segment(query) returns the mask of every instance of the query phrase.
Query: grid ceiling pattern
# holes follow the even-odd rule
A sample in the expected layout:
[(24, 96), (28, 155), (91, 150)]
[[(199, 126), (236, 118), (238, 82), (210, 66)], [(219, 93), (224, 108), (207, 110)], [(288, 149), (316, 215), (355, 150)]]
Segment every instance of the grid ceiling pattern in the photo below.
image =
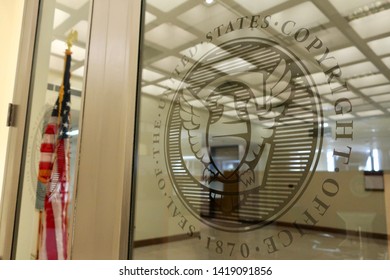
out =
[[(388, 118), (390, 114), (390, 5), (389, 0), (315, 0), (311, 1), (297, 0), (275, 0), (271, 1), (243, 0), (218, 0), (209, 6), (202, 0), (147, 0), (144, 31), (143, 59), (142, 93), (152, 95), (159, 95), (167, 89), (173, 71), (186, 50), (198, 44), (208, 31), (215, 27), (240, 17), (260, 14), (261, 16), (272, 15), (272, 21), (289, 19), (310, 30), (312, 36), (317, 36), (330, 51), (330, 55), (335, 57), (342, 70), (342, 78), (329, 85), (334, 88), (348, 81), (348, 90), (332, 94), (318, 87), (323, 105), (325, 122), (333, 122), (341, 118), (334, 113), (334, 101), (341, 97), (349, 98), (353, 106), (353, 111), (342, 116), (343, 120), (354, 120), (354, 136), (363, 146), (373, 142), (375, 137), (389, 137)], [(87, 18), (90, 4), (88, 0), (57, 0), (52, 48), (51, 69), (62, 71), (62, 54), (58, 53), (58, 46), (64, 43), (67, 33), (73, 28), (79, 31), (79, 41), (75, 44), (73, 70), (74, 75), (82, 76), (88, 30)], [(265, 30), (270, 38), (288, 46), (295, 52), (303, 54), (305, 50), (290, 36), (280, 36), (280, 30), (275, 30), (273, 25)], [(324, 70), (313, 63), (310, 71), (314, 77), (323, 75)], [(387, 141), (383, 139), (375, 141), (384, 145)], [(318, 59), (322, 54), (318, 52), (313, 55)], [(218, 39), (213, 43), (218, 45)], [(365, 122), (355, 122), (361, 119)]]
[[(240, 17), (259, 14), (263, 17), (272, 14), (272, 20), (294, 20), (298, 26), (308, 28), (313, 36), (317, 36), (330, 51), (330, 55), (335, 57), (342, 70), (341, 79), (332, 81), (331, 88), (335, 88), (347, 82), (348, 89), (332, 94), (324, 76), (324, 69), (314, 62), (310, 71), (314, 77), (321, 77), (324, 86), (318, 86), (323, 108), (325, 125), (340, 120), (354, 122), (353, 133), (353, 146), (357, 158), (354, 160), (360, 167), (362, 160), (359, 155), (369, 154), (371, 149), (378, 148), (387, 154), (390, 149), (389, 137), (390, 133), (388, 122), (390, 114), (390, 1), (356, 0), (351, 1), (339, 0), (315, 0), (311, 1), (293, 0), (261, 1), (245, 0), (218, 0), (210, 6), (202, 1), (167, 1), (149, 0), (146, 9), (144, 35), (143, 64), (145, 68), (142, 77), (142, 93), (159, 95), (167, 89), (168, 79), (184, 52), (198, 43), (210, 29)], [(296, 53), (308, 54), (292, 37), (280, 36), (280, 32), (271, 27), (266, 30), (273, 40), (288, 46)], [(352, 112), (342, 115), (335, 115), (335, 101), (341, 97), (348, 98), (353, 106)], [(169, 26), (178, 31), (173, 37), (169, 30), (164, 30), (158, 39), (151, 35), (162, 26)], [(166, 42), (182, 36), (186, 38), (175, 44)], [(332, 137), (328, 135), (326, 142), (333, 142)], [(315, 58), (319, 58), (322, 54), (314, 53)], [(383, 166), (390, 164), (384, 158)]]
[(84, 67), (86, 52), (86, 45), (88, 38), (88, 22), (90, 7), (90, 0), (57, 0), (54, 13), (53, 26), (53, 35), (51, 47), (50, 65), (50, 69), (55, 72), (62, 73), (64, 65), (63, 59), (64, 55), (64, 51), (66, 48), (66, 39), (71, 30), (76, 30), (78, 33), (78, 39), (73, 43), (72, 50), (72, 61), (71, 70), (72, 76), (81, 78), (84, 74)]
[[(326, 0), (304, 1), (296, 0), (262, 1), (269, 5), (259, 5), (257, 1), (228, 0), (218, 1), (210, 6), (200, 1), (161, 1), (153, 0), (148, 2), (146, 15), (144, 64), (148, 67), (143, 73), (144, 93), (159, 95), (165, 90), (164, 81), (168, 78), (180, 59), (180, 55), (186, 49), (197, 44), (210, 27), (221, 25), (242, 16), (247, 16), (252, 14), (271, 15), (273, 20), (290, 19), (309, 29), (314, 36), (318, 36), (331, 51), (331, 55), (335, 57), (341, 67), (342, 75), (338, 87), (347, 80), (349, 91), (334, 94), (329, 93), (320, 96), (324, 103), (325, 117), (337, 119), (331, 105), (340, 95), (351, 100), (353, 107), (351, 114), (342, 118), (363, 118), (375, 116), (389, 116), (390, 112), (390, 8), (387, 1), (358, 0), (360, 1)], [(277, 37), (299, 52), (299, 47), (293, 38)]]
[[(272, 15), (273, 20), (290, 19), (311, 30), (312, 34), (319, 37), (331, 51), (331, 55), (335, 57), (342, 70), (342, 79), (348, 81), (349, 91), (338, 94), (350, 99), (354, 107), (350, 117), (355, 118), (373, 116), (389, 116), (390, 110), (390, 3), (386, 1), (358, 0), (353, 1), (337, 0), (316, 0), (312, 1), (290, 0), (264, 1), (259, 6), (259, 1), (247, 0), (221, 0), (209, 6), (201, 1), (177, 0), (148, 0), (145, 24), (145, 36), (144, 65), (148, 66), (143, 73), (144, 93), (159, 95), (165, 90), (167, 80), (180, 59), (180, 55), (187, 49), (197, 44), (211, 26), (216, 26), (239, 17), (253, 14)], [(88, 28), (87, 20), (90, 6), (89, 0), (76, 0), (70, 1), (58, 0), (55, 12), (53, 38), (51, 52), (50, 69), (62, 72), (63, 64), (63, 51), (67, 35), (71, 29), (78, 30), (79, 38), (73, 47), (73, 58), (72, 71), (73, 75), (81, 77), (84, 71), (84, 62)], [(332, 110), (331, 105), (336, 97), (329, 94), (322, 96), (325, 110)], [(278, 40), (295, 48), (299, 48), (292, 38), (278, 36)]]

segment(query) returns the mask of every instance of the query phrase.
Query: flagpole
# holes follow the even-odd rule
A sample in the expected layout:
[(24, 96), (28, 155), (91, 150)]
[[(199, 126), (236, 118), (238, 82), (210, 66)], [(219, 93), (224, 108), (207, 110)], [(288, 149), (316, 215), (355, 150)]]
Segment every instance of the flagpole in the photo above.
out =
[(39, 258), (39, 250), (41, 242), (41, 238), (42, 232), (41, 230), (42, 226), (41, 227), (42, 219), (42, 210), (39, 210), (39, 218), (38, 229), (38, 233), (36, 245), (36, 251), (35, 260), (38, 260)]
[[(68, 48), (66, 52), (66, 56), (67, 55), (72, 53), (71, 50), (72, 47), (74, 42), (78, 40), (78, 32), (75, 30), (71, 30), (67, 38), (67, 44)], [(68, 249), (70, 249), (69, 245), (70, 243), (71, 242), (67, 242), (64, 246), (64, 248), (67, 252), (66, 256), (68, 260), (70, 255)], [(66, 234), (69, 238), (69, 226), (68, 219), (66, 219), (65, 224), (66, 230)], [(70, 197), (68, 197), (65, 204), (65, 211), (68, 212), (69, 198)], [(68, 178), (67, 181), (70, 182), (70, 178)], [(68, 170), (70, 170), (70, 166), (68, 166)], [(70, 162), (66, 163), (70, 165)], [(68, 154), (67, 157), (69, 158)]]

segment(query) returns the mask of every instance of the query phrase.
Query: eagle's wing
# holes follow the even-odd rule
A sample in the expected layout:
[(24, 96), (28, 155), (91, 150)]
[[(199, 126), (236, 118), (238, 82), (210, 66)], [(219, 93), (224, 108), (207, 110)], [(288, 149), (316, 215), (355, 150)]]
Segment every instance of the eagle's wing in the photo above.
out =
[(292, 77), (291, 70), (287, 69), (286, 61), (283, 58), (278, 64), (270, 75), (265, 82), (264, 91), (264, 98), (265, 100), (264, 109), (260, 109), (258, 112), (258, 118), (274, 119), (278, 118), (284, 111), (287, 103), (291, 96), (291, 79)]
[[(291, 71), (287, 67), (286, 62), (283, 58), (264, 82), (263, 89), (263, 96), (260, 100), (260, 104), (257, 104), (249, 110), (254, 118), (251, 122), (251, 135), (248, 152), (246, 159), (247, 164), (257, 159), (263, 151), (264, 143), (274, 135), (275, 126), (279, 118), (285, 110), (287, 102), (290, 98), (292, 93), (291, 88)], [(241, 173), (240, 180), (246, 185), (251, 185), (254, 181), (254, 174), (252, 169), (246, 164), (244, 164), (241, 169)]]
[[(180, 116), (182, 121), (183, 127), (187, 130), (190, 147), (194, 155), (198, 159), (207, 167), (210, 162), (210, 157), (206, 148), (202, 147), (206, 142), (207, 128), (207, 124), (209, 117), (209, 112), (202, 102), (197, 99), (191, 99), (191, 95), (187, 89), (183, 89), (180, 98)], [(195, 112), (195, 108), (199, 108), (199, 112)]]
[(261, 150), (261, 147), (266, 139), (272, 137), (274, 133), (274, 129), (278, 119), (285, 110), (287, 102), (291, 96), (291, 88), (290, 84), (291, 80), (291, 71), (285, 69), (287, 68), (285, 60), (281, 60), (269, 76), (264, 83), (263, 94), (263, 103), (250, 108), (251, 113), (254, 118), (251, 122), (251, 135), (249, 152), (247, 160), (250, 161), (258, 156)]

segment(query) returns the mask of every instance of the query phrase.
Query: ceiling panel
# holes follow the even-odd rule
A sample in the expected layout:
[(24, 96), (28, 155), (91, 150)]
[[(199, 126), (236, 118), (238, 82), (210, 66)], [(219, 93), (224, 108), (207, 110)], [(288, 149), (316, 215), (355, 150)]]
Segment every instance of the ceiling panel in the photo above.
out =
[(156, 16), (151, 13), (146, 11), (145, 14), (145, 23), (146, 25), (152, 22), (157, 19), (157, 16)]
[(380, 84), (384, 84), (389, 82), (387, 78), (382, 74), (378, 74), (374, 75), (370, 75), (363, 77), (354, 78), (347, 81), (351, 84), (351, 85), (357, 88), (361, 88)]
[(51, 55), (50, 57), (49, 66), (51, 70), (62, 72), (64, 68), (64, 59), (60, 57)]
[(390, 93), (386, 93), (388, 94), (385, 94), (373, 96), (370, 98), (376, 102), (380, 103), (383, 102), (390, 101)]
[(307, 1), (307, 2), (302, 3), (295, 6), (279, 12), (271, 16), (275, 22), (283, 22), (287, 19), (297, 22), (300, 27), (310, 28), (318, 26), (329, 22), (329, 19), (311, 2)]
[[(335, 57), (339, 65), (349, 64), (350, 63), (358, 61), (365, 60), (366, 58), (362, 52), (355, 46), (352, 46), (344, 48), (333, 51), (330, 52), (329, 56), (331, 57)], [(318, 56), (315, 58), (320, 59), (321, 57), (322, 56)]]
[(168, 12), (188, 1), (189, 0), (163, 0), (165, 1), (157, 0), (148, 0), (147, 3), (147, 4), (152, 6), (158, 9), (162, 12)]
[[(154, 44), (168, 49), (173, 49), (195, 40), (197, 37), (193, 34), (178, 26), (174, 24), (167, 22), (169, 23), (164, 23), (145, 33), (145, 39)], [(171, 38), (171, 40), (166, 40), (166, 38)]]
[(179, 58), (175, 56), (168, 56), (152, 63), (151, 62), (151, 66), (153, 66), (162, 70), (171, 69), (175, 69), (178, 64)]
[(329, 100), (334, 101), (335, 101), (341, 98), (346, 98), (351, 99), (356, 97), (356, 94), (354, 92), (350, 91), (345, 91), (343, 92), (333, 93), (326, 95), (323, 96)]
[(141, 89), (143, 93), (146, 93), (150, 95), (154, 95), (157, 96), (162, 94), (166, 89), (162, 87), (160, 87), (156, 85), (149, 85), (142, 87), (142, 89)]
[(350, 42), (344, 32), (339, 29), (335, 27), (331, 27), (326, 29), (322, 29), (314, 34), (316, 36), (322, 40), (324, 46), (331, 50), (337, 50), (349, 44)]
[(155, 81), (161, 79), (165, 77), (165, 75), (161, 74), (151, 70), (145, 69), (143, 69), (142, 74), (142, 78), (146, 81), (150, 82)]
[(379, 1), (367, 0), (354, 0), (350, 1), (346, 0), (330, 0), (330, 3), (339, 11), (341, 15), (346, 16), (359, 13), (360, 11), (364, 11), (365, 7), (375, 7)]
[(385, 114), (382, 111), (378, 110), (374, 110), (366, 111), (368, 110), (363, 110), (361, 111), (356, 113), (358, 116), (363, 117), (379, 116)]
[(362, 98), (353, 98), (351, 99), (350, 100), (350, 101), (353, 107), (361, 105), (367, 104), (367, 100), (366, 100)]
[[(365, 17), (359, 18), (350, 22), (350, 24), (354, 30), (358, 33), (361, 38), (365, 39), (384, 34), (390, 32), (390, 10), (384, 10), (386, 11), (379, 12)], [(382, 28), (378, 28), (379, 25)]]
[(328, 118), (336, 121), (338, 120), (342, 120), (353, 119), (355, 118), (355, 115), (351, 113), (346, 113), (348, 114), (340, 114), (336, 115), (332, 114), (328, 116)]
[(72, 71), (72, 75), (80, 77), (83, 77), (84, 76), (84, 72), (85, 68), (86, 67), (82, 66), (76, 69), (77, 70)]
[(60, 25), (64, 23), (70, 16), (70, 14), (63, 11), (59, 9), (55, 9), (54, 17), (53, 28), (54, 29), (55, 29)]
[(387, 58), (383, 58), (382, 60), (385, 65), (389, 68), (390, 68), (390, 57), (385, 57)]
[(386, 36), (386, 37), (368, 42), (368, 44), (375, 53), (376, 54), (379, 56), (390, 54), (390, 37)]
[(257, 14), (267, 10), (273, 7), (288, 1), (289, 0), (282, 0), (264, 1), (260, 6), (257, 1), (249, 0), (235, 0), (233, 1), (242, 7), (242, 8), (250, 14)]
[(362, 89), (361, 90), (362, 93), (368, 96), (371, 95), (375, 95), (385, 93), (390, 93), (390, 84), (385, 84), (387, 85), (378, 86)]
[(343, 76), (347, 79), (356, 76), (366, 75), (368, 74), (377, 73), (378, 71), (377, 67), (371, 62), (367, 61), (343, 67), (341, 67), (341, 72), (342, 70)]
[(172, 78), (168, 79), (165, 79), (157, 83), (158, 85), (163, 87), (166, 88), (171, 88), (175, 86), (175, 85), (178, 86), (181, 82), (182, 81)]
[(383, 102), (385, 103), (381, 103), (381, 106), (384, 108), (388, 108), (389, 111), (390, 109), (390, 102)]
[(227, 23), (231, 20), (237, 18), (237, 15), (222, 5), (217, 3), (211, 6), (203, 5), (205, 4), (200, 4), (181, 14), (177, 17), (181, 22), (194, 28), (202, 32), (209, 29), (210, 27), (219, 26), (223, 23)]

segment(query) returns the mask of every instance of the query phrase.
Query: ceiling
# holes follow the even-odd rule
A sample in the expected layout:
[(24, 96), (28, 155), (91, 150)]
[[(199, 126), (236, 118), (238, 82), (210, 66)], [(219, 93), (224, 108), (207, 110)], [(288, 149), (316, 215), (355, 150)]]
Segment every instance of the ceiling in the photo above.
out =
[[(344, 142), (360, 152), (367, 154), (375, 147), (382, 151), (382, 168), (390, 168), (390, 130), (389, 126), (390, 106), (390, 2), (386, 0), (315, 0), (311, 1), (297, 0), (217, 0), (208, 5), (204, 0), (147, 0), (144, 31), (142, 86), (142, 93), (156, 97), (166, 90), (169, 78), (186, 50), (198, 44), (207, 32), (220, 25), (243, 16), (258, 15), (272, 15), (272, 20), (293, 20), (298, 25), (309, 29), (311, 35), (318, 36), (329, 49), (330, 54), (336, 58), (342, 72), (342, 77), (334, 81), (333, 87), (348, 82), (348, 89), (334, 94), (320, 91), (325, 123), (334, 129), (336, 120), (354, 121), (352, 143)], [(54, 71), (62, 72), (63, 62), (63, 47), (67, 35), (72, 28), (78, 31), (79, 39), (73, 47), (74, 61), (72, 67), (73, 75), (83, 78), (85, 50), (88, 35), (88, 18), (90, 6), (90, 0), (57, 0), (55, 14), (51, 61), (50, 67)], [(273, 25), (265, 30), (276, 41), (287, 45), (296, 52), (307, 53), (304, 49), (293, 37), (281, 36)], [(335, 101), (341, 97), (349, 98), (353, 106), (352, 112), (339, 116), (335, 114), (334, 107)], [(320, 75), (324, 70), (313, 64), (310, 72), (315, 76), (317, 70)], [(328, 146), (335, 140), (333, 135), (327, 138)], [(318, 59), (321, 54), (317, 53), (313, 55)]]
[(60, 74), (62, 73), (64, 65), (63, 59), (66, 46), (67, 37), (72, 30), (76, 30), (78, 34), (77, 40), (73, 42), (72, 51), (72, 65), (71, 67), (72, 77), (77, 78), (83, 77), (84, 73), (84, 68), (86, 53), (86, 46), (88, 38), (88, 20), (90, 12), (90, 8), (91, 0), (57, 0), (55, 6), (53, 22), (53, 33), (51, 47), (50, 66), (50, 70)]

